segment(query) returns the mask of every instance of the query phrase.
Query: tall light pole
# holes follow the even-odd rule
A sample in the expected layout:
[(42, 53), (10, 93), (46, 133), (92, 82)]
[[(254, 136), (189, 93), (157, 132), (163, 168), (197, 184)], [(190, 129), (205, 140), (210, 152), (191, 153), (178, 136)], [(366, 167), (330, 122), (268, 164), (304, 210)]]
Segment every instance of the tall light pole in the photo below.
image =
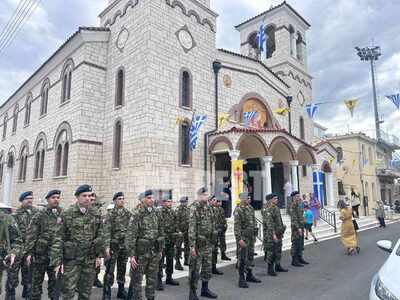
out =
[(381, 55), (381, 50), (379, 46), (376, 46), (371, 48), (369, 47), (362, 48), (356, 47), (355, 48), (357, 51), (357, 55), (360, 57), (361, 61), (369, 61), (371, 65), (372, 84), (373, 90), (373, 97), (375, 116), (376, 139), (379, 141), (381, 140), (380, 125), (381, 122), (379, 118), (377, 99), (376, 87), (375, 78), (374, 61), (377, 61)]

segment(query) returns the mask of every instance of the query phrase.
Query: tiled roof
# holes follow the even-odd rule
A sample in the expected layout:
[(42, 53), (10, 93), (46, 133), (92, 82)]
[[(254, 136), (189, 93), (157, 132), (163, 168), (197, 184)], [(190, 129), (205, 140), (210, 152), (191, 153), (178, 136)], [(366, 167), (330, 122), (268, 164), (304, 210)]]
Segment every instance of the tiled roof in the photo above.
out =
[(288, 88), (290, 88), (290, 86), (285, 82), (278, 76), (277, 76), (275, 72), (274, 72), (261, 61), (244, 55), (234, 52), (224, 49), (219, 48), (218, 51), (245, 59), (261, 64), (265, 69)]
[(252, 21), (257, 18), (272, 11), (284, 6), (286, 6), (297, 16), (306, 24), (309, 26), (311, 26), (293, 7), (284, 1), (284, 2), (276, 6), (272, 7), (268, 10), (267, 10), (260, 14), (245, 21), (234, 27), (237, 28), (247, 23)]
[(107, 28), (103, 27), (79, 27), (77, 31), (68, 38), (51, 56), (33, 73), (16, 91), (0, 106), (0, 108), (4, 107), (27, 83), (44, 67), (47, 63), (61, 51), (64, 47), (69, 42), (77, 35), (82, 31), (95, 31), (104, 32), (111, 31)]

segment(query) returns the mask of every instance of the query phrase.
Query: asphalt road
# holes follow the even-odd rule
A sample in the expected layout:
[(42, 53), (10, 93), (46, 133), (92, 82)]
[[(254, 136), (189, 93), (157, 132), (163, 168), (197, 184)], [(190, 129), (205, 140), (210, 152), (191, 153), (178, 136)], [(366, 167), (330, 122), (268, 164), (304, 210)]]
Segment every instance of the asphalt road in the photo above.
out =
[[(376, 247), (376, 241), (383, 239), (395, 241), (400, 237), (400, 223), (389, 225), (386, 229), (372, 229), (360, 233), (360, 243), (361, 251), (359, 255), (348, 257), (345, 253), (339, 239), (334, 239), (311, 245), (306, 247), (304, 257), (312, 264), (303, 268), (297, 268), (289, 267), (289, 273), (284, 273), (275, 278), (266, 276), (266, 267), (261, 258), (257, 258), (254, 273), (262, 280), (262, 284), (252, 284), (249, 289), (237, 289), (237, 273), (233, 265), (222, 269), (224, 276), (214, 277), (210, 282), (210, 288), (219, 295), (218, 299), (227, 300), (245, 299), (258, 300), (338, 300), (368, 300), (371, 279), (389, 255)], [(171, 287), (167, 286), (165, 291), (157, 293), (156, 299), (169, 300), (183, 300), (188, 299), (188, 293), (187, 278), (182, 278), (179, 287)], [(283, 266), (289, 266), (290, 261), (289, 254), (286, 250), (283, 257)], [(92, 299), (101, 299), (101, 289), (93, 289)], [(113, 290), (113, 296), (116, 300), (116, 290)]]

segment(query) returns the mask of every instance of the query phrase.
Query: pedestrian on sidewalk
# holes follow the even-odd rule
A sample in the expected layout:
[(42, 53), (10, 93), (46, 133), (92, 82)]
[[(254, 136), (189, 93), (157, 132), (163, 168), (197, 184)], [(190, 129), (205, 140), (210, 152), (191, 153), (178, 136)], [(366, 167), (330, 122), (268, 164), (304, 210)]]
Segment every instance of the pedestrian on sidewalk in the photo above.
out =
[(309, 205), (310, 203), (310, 209), (313, 215), (313, 223), (314, 227), (317, 227), (317, 224), (320, 218), (320, 202), (318, 198), (312, 193), (309, 194), (310, 200)]
[(356, 232), (352, 220), (352, 209), (347, 206), (343, 200), (339, 200), (338, 204), (338, 208), (340, 211), (340, 220), (342, 221), (341, 230), (341, 241), (344, 246), (347, 250), (347, 254), (350, 255), (357, 253), (360, 251), (358, 244)]
[(376, 216), (380, 224), (379, 228), (384, 228), (386, 227), (385, 220), (385, 214), (384, 205), (382, 201), (378, 201), (376, 211)]
[(354, 211), (356, 218), (359, 218), (359, 208), (361, 203), (360, 201), (360, 197), (359, 193), (358, 193), (353, 189), (355, 188), (351, 188), (351, 202), (352, 210)]
[(318, 241), (313, 232), (312, 231), (313, 224), (314, 220), (314, 216), (313, 213), (310, 208), (309, 204), (306, 201), (304, 204), (304, 211), (305, 227), (305, 239), (308, 240), (308, 236), (309, 234), (313, 237), (315, 242), (317, 242)]

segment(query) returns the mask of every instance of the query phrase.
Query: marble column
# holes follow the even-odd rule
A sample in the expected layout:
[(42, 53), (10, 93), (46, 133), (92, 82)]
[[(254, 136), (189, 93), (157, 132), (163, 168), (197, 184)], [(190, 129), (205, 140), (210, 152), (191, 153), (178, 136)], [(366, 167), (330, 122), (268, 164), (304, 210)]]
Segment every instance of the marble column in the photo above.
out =
[(261, 158), (263, 162), (264, 166), (263, 183), (263, 193), (264, 191), (263, 197), (263, 201), (265, 201), (266, 194), (267, 195), (272, 193), (272, 183), (271, 176), (272, 160), (273, 159), (272, 156), (266, 156)]
[(297, 161), (289, 161), (289, 165), (291, 169), (291, 176), (292, 182), (291, 180), (293, 191), (299, 191), (298, 174), (298, 168), (299, 162)]
[[(233, 213), (236, 207), (236, 204), (239, 200), (235, 192), (237, 189), (237, 182), (235, 179), (235, 170), (233, 170), (232, 166), (232, 162), (231, 165), (231, 188), (232, 208), (232, 219), (233, 217)], [(229, 153), (230, 159), (231, 157), (231, 162), (235, 160), (238, 160), (240, 155), (240, 150), (230, 150)]]

